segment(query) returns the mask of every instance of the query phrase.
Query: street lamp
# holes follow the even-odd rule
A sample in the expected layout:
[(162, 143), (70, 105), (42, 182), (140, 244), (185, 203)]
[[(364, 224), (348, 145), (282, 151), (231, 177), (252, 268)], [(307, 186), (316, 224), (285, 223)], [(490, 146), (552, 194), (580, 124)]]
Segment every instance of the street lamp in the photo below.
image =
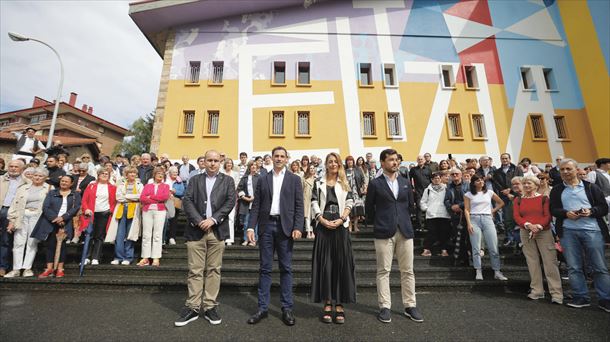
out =
[(48, 137), (47, 144), (46, 148), (49, 149), (52, 145), (52, 141), (54, 133), (58, 111), (59, 105), (61, 98), (62, 91), (63, 85), (64, 73), (63, 64), (60, 56), (56, 50), (51, 46), (45, 42), (37, 39), (21, 35), (21, 34), (11, 32), (7, 33), (12, 40), (17, 42), (32, 41), (38, 42), (50, 48), (54, 52), (57, 57), (59, 61), (60, 67), (60, 80), (55, 103), (53, 115)]

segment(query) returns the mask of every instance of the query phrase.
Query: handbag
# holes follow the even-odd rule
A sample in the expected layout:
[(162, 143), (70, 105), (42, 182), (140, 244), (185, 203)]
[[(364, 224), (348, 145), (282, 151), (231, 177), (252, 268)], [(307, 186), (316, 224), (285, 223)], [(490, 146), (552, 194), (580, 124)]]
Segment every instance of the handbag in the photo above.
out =
[(182, 209), (182, 200), (180, 198), (176, 197), (173, 198), (174, 206), (177, 209)]

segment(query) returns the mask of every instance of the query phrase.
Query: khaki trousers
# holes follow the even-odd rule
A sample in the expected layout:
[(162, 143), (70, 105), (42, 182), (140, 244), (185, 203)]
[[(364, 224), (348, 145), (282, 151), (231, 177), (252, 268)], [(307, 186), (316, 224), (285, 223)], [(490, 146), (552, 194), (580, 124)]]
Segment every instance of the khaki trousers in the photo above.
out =
[(225, 247), (224, 241), (218, 240), (211, 231), (205, 234), (203, 238), (197, 241), (187, 241), (187, 246), (188, 264), (189, 270), (187, 279), (188, 293), (188, 298), (185, 305), (191, 309), (198, 311), (203, 303), (203, 309), (206, 311), (217, 306), (216, 299), (220, 289), (222, 258)]
[(553, 299), (563, 300), (562, 284), (558, 267), (557, 254), (555, 249), (553, 236), (551, 230), (544, 230), (539, 232), (531, 239), (529, 239), (529, 231), (524, 229), (520, 229), (521, 240), (523, 244), (522, 251), (525, 256), (531, 280), (530, 285), (533, 294), (539, 295), (543, 295), (544, 291), (540, 258), (542, 259), (545, 274), (550, 293)]
[(392, 238), (386, 239), (375, 239), (375, 244), (377, 268), (377, 273), (376, 277), (378, 300), (379, 308), (386, 308), (391, 309), (390, 274), (394, 254), (396, 255), (401, 276), (401, 292), (403, 304), (405, 308), (416, 306), (415, 288), (415, 278), (413, 268), (413, 239), (407, 239), (397, 230), (396, 234)]

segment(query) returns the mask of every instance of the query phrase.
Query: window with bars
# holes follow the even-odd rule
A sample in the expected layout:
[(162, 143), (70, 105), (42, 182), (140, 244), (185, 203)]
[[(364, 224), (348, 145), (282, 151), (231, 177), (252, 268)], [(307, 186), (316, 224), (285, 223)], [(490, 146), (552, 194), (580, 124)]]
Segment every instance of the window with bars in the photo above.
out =
[(461, 117), (459, 113), (449, 113), (447, 116), (447, 125), (448, 129), (449, 139), (463, 139), (463, 132), (461, 122)]
[(557, 138), (561, 140), (568, 140), (569, 138), (565, 117), (563, 116), (555, 116), (554, 119), (556, 129), (557, 133)]
[(286, 83), (286, 77), (285, 79), (286, 71), (286, 66), (285, 62), (275, 61), (273, 64), (273, 74), (272, 83), (275, 84), (280, 84), (282, 85)]
[(455, 79), (452, 65), (441, 65), (440, 67), (441, 71), (441, 75), (442, 87), (446, 89), (454, 89), (455, 87)]
[(388, 136), (392, 137), (401, 136), (401, 132), (400, 113), (390, 112), (388, 113), (387, 114), (387, 122)]
[(183, 113), (182, 128), (182, 134), (193, 134), (194, 128), (195, 116), (195, 112), (193, 111), (184, 111)]
[(271, 135), (276, 136), (283, 136), (284, 134), (284, 112), (282, 111), (273, 111), (272, 114), (271, 131)]
[(372, 80), (372, 75), (371, 64), (369, 63), (360, 63), (359, 66), (359, 78), (360, 86), (369, 86), (373, 85)]
[(520, 70), (523, 89), (525, 91), (530, 91), (534, 90), (534, 85), (533, 76), (531, 70), (531, 68), (527, 67), (521, 67)]
[(542, 115), (530, 115), (530, 121), (532, 133), (532, 136), (534, 140), (546, 140), (546, 136), (543, 119)]
[(376, 136), (375, 114), (374, 112), (363, 112), (362, 117), (362, 124), (363, 136), (365, 137), (369, 137)]
[(10, 119), (5, 119), (7, 120), (0, 120), (0, 127), (5, 127), (10, 125)]
[(199, 83), (200, 72), (200, 68), (201, 64), (199, 61), (190, 61), (189, 63), (189, 67), (187, 77), (187, 83), (189, 83), (194, 84)]
[(397, 85), (396, 78), (395, 65), (393, 64), (383, 64), (384, 85), (387, 87), (388, 86), (395, 86)]
[(35, 115), (31, 115), (30, 118), (30, 124), (35, 124), (40, 122), (41, 121), (45, 120), (47, 118), (47, 114), (39, 114)]
[(308, 62), (298, 62), (297, 64), (298, 76), (297, 74), (298, 85), (309, 85), (311, 81), (310, 78), (310, 63)]
[(466, 81), (466, 88), (469, 89), (478, 89), (479, 87), (477, 74), (475, 66), (464, 66), (464, 68), (463, 68)]
[(473, 135), (473, 139), (477, 140), (478, 139), (486, 139), (487, 137), (486, 128), (483, 114), (471, 114), (472, 131)]
[(298, 111), (297, 114), (297, 133), (296, 131), (297, 136), (309, 136), (310, 134), (310, 112), (308, 111)]
[(212, 65), (211, 72), (211, 78), (210, 83), (215, 84), (222, 84), (223, 82), (224, 61), (213, 61), (211, 67)]
[(207, 123), (206, 134), (209, 135), (218, 135), (219, 127), (219, 111), (208, 111)]

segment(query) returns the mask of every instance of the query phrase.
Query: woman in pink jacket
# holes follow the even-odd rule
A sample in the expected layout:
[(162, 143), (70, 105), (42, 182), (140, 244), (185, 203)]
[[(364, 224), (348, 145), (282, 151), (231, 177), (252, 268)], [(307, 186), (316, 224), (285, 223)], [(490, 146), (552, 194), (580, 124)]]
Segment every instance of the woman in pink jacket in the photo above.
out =
[(142, 240), (141, 259), (137, 266), (146, 266), (150, 265), (150, 258), (152, 258), (152, 266), (159, 266), (162, 252), (162, 237), (166, 214), (166, 210), (165, 203), (168, 199), (170, 195), (170, 189), (168, 184), (164, 183), (165, 171), (162, 167), (156, 167), (153, 171), (153, 182), (145, 185), (140, 196), (140, 200), (142, 207)]

